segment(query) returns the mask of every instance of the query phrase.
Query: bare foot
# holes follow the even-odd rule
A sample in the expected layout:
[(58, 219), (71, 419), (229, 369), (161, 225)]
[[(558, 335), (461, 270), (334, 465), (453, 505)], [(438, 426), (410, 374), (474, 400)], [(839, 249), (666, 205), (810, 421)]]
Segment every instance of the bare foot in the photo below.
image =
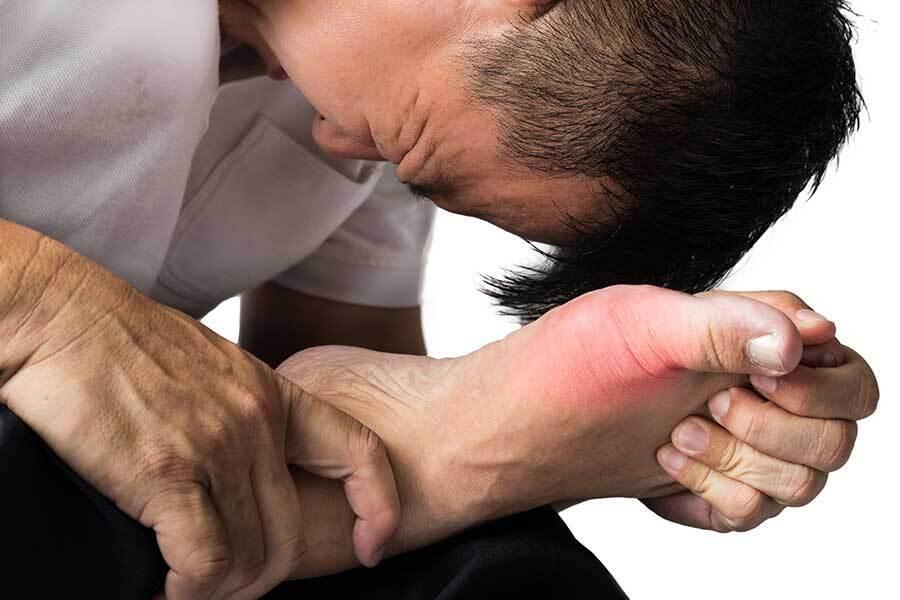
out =
[(309, 350), (290, 358), (278, 371), (321, 399), (345, 411), (377, 433), (387, 445), (405, 509), (400, 532), (388, 550), (389, 554), (409, 550), (446, 537), (478, 523), (552, 503), (604, 497), (649, 497), (670, 494), (676, 487), (657, 463), (656, 450), (667, 442), (674, 427), (688, 415), (698, 413), (716, 391), (744, 383), (747, 373), (783, 374), (795, 369), (803, 352), (799, 332), (785, 315), (766, 304), (738, 296), (722, 295), (696, 297), (656, 288), (622, 286), (591, 293), (560, 308), (503, 340), (462, 358), (441, 360), (384, 354), (352, 348), (328, 347)]

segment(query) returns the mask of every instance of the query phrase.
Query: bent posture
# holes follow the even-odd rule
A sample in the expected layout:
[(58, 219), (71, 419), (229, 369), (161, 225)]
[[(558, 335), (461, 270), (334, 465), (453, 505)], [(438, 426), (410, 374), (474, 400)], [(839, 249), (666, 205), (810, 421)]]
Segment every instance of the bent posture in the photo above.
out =
[[(0, 5), (0, 73), (4, 101), (0, 116), (0, 193), (3, 398), (80, 476), (154, 531), (169, 569), (165, 589), (168, 597), (257, 598), (287, 577), (332, 571), (425, 543), (484, 520), (557, 499), (617, 493), (639, 495), (649, 482), (666, 482), (648, 447), (665, 442), (678, 417), (630, 394), (661, 375), (673, 385), (663, 396), (690, 414), (720, 387), (699, 385), (694, 354), (658, 354), (670, 361), (647, 366), (642, 385), (630, 384), (628, 355), (597, 361), (587, 333), (603, 303), (577, 297), (613, 283), (650, 283), (696, 293), (719, 279), (812, 180), (815, 184), (855, 125), (860, 105), (842, 2), (622, 2), (354, 2), (270, 0), (226, 3), (225, 23), (289, 76), (292, 83), (251, 80), (216, 90), (219, 34), (214, 0), (78, 4), (36, 0)], [(534, 366), (518, 389), (494, 390), (536, 400), (505, 421), (524, 428), (511, 440), (494, 413), (469, 413), (471, 454), (453, 456), (482, 475), (447, 465), (464, 493), (412, 493), (439, 452), (392, 436), (383, 419), (371, 418), (396, 454), (397, 491), (381, 441), (364, 423), (316, 399), (193, 321), (226, 297), (274, 289), (340, 303), (406, 310), (416, 305), (431, 211), (399, 186), (400, 179), (445, 208), (476, 216), (534, 240), (554, 243), (547, 265), (494, 286), (505, 307), (529, 320), (564, 307), (473, 360), (403, 364), (414, 372), (440, 365), (480, 365), (519, 377), (527, 356), (555, 349), (558, 368), (601, 364), (596, 387), (573, 370), (564, 381)], [(792, 504), (808, 500), (822, 483), (818, 473), (800, 491), (774, 487), (779, 467), (804, 476), (836, 465), (814, 451), (788, 449), (816, 417), (841, 434), (838, 458), (850, 447), (852, 426), (834, 422), (868, 413), (847, 411), (846, 375), (861, 389), (875, 387), (862, 362), (853, 360), (840, 368), (797, 372), (773, 387), (763, 379), (756, 388), (788, 411), (768, 410), (778, 436), (746, 436), (765, 479), (733, 483), (709, 451), (742, 436), (737, 419), (756, 399), (735, 391), (711, 405), (731, 434), (691, 417), (660, 456), (670, 476), (701, 495), (675, 494), (650, 506), (669, 519), (721, 529), (749, 527), (776, 510), (766, 496)], [(604, 446), (584, 426), (603, 416), (611, 439), (640, 440), (644, 463), (611, 465), (604, 473), (566, 471)], [(671, 330), (673, 348), (705, 348), (734, 374), (748, 372), (727, 359), (749, 355), (741, 324), (730, 321), (732, 344), (710, 346), (704, 331)], [(753, 350), (792, 368), (801, 342), (821, 358), (840, 349), (821, 337), (822, 319), (806, 340), (803, 326)], [(599, 331), (622, 351), (664, 331), (635, 320), (616, 336), (606, 320), (622, 311), (612, 293)], [(549, 457), (520, 480), (525, 428), (545, 447), (575, 455)], [(596, 408), (623, 405), (645, 413), (550, 410), (551, 397)], [(250, 347), (268, 360), (305, 347), (285, 339)], [(32, 566), (50, 556), (34, 550), (34, 540), (8, 550)], [(494, 496), (477, 486), (494, 479), (532, 487)], [(31, 503), (14, 480), (4, 480), (3, 502)], [(323, 394), (351, 399), (359, 389), (329, 390), (323, 374)], [(394, 364), (400, 359), (347, 354), (364, 363)], [(343, 480), (343, 488), (309, 480), (311, 472)], [(432, 438), (431, 423), (406, 417), (409, 426)], [(749, 498), (747, 515), (729, 508), (729, 498)], [(307, 387), (318, 389), (299, 363), (290, 363)], [(493, 373), (468, 375), (476, 392)], [(671, 313), (683, 314), (686, 298), (673, 295)], [(408, 518), (397, 514), (397, 494), (411, 506)], [(557, 570), (549, 586), (579, 579)], [(464, 504), (462, 509), (433, 510), (444, 499)], [(573, 548), (571, 537), (555, 536), (556, 547)], [(510, 476), (497, 475), (490, 460), (509, 467)], [(68, 583), (41, 576), (34, 586)], [(553, 426), (560, 430), (552, 441), (539, 437)], [(510, 364), (486, 358), (509, 351)], [(403, 535), (384, 547), (398, 523)]]

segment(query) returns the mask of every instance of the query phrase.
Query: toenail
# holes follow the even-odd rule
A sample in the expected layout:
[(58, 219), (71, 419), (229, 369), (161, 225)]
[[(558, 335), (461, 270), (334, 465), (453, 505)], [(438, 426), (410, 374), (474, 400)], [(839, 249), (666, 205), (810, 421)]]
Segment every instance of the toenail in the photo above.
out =
[(779, 373), (785, 373), (784, 362), (780, 354), (782, 345), (777, 334), (771, 334), (756, 338), (750, 341), (747, 347), (747, 354), (751, 362), (760, 367)]

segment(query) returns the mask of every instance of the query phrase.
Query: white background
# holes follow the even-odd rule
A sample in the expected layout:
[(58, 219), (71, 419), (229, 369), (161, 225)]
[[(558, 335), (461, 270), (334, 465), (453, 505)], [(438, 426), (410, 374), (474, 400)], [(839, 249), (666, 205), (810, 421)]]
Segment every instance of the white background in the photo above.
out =
[[(896, 401), (900, 388), (898, 368), (900, 336), (898, 215), (896, 175), (900, 169), (900, 88), (897, 81), (900, 68), (900, 11), (895, 0), (859, 0), (852, 4), (861, 15), (857, 59), (868, 108), (862, 128), (814, 199), (802, 202), (758, 246), (725, 286), (734, 289), (789, 289), (801, 295), (819, 311), (837, 322), (841, 341), (863, 353), (879, 376), (883, 398), (878, 414), (862, 424), (857, 447), (849, 465), (834, 475), (823, 494), (809, 507), (789, 510), (752, 533), (724, 535), (697, 531), (664, 522), (633, 500), (605, 500), (588, 503), (567, 511), (564, 516), (580, 540), (602, 559), (633, 600), (665, 598), (720, 599), (900, 599), (897, 501), (900, 497), (900, 410)], [(434, 356), (462, 355), (515, 329), (515, 324), (496, 316), (488, 300), (477, 292), (480, 273), (497, 273), (501, 267), (533, 260), (530, 250), (520, 241), (483, 223), (442, 213), (437, 224), (426, 287), (424, 322), (430, 353)], [(217, 330), (234, 339), (237, 332), (237, 303), (232, 300), (206, 319)]]

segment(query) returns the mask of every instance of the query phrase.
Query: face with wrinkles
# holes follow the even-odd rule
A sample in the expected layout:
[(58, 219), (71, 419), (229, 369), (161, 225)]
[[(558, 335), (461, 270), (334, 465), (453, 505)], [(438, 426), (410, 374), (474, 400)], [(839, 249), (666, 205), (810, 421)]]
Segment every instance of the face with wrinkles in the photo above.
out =
[(484, 219), (530, 240), (563, 244), (571, 236), (563, 216), (584, 217), (592, 211), (594, 186), (587, 180), (569, 176), (552, 177), (505, 161), (495, 118), (468, 92), (466, 54), (473, 40), (498, 36), (522, 19), (536, 19), (555, 4), (547, 0), (222, 0), (223, 23), (229, 33), (255, 47), (273, 74), (283, 71), (319, 112), (312, 126), (315, 139), (324, 150), (336, 156), (390, 161), (398, 165), (399, 178), (446, 210)]

